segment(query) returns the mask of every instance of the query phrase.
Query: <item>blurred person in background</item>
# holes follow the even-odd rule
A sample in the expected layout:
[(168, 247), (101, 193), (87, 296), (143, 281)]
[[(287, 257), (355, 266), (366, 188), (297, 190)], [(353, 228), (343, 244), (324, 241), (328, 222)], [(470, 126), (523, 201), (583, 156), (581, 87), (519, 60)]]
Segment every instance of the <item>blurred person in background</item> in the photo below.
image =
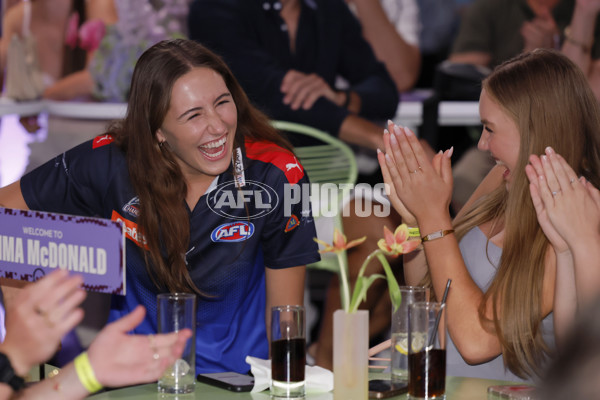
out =
[[(383, 121), (394, 116), (399, 100), (396, 86), (383, 65), (377, 61), (371, 48), (362, 35), (360, 25), (343, 0), (325, 1), (303, 0), (196, 0), (191, 4), (188, 22), (190, 38), (205, 45), (222, 56), (235, 74), (253, 102), (271, 118), (296, 122), (315, 127), (350, 143), (374, 149), (383, 145), (381, 127), (372, 121)], [(339, 75), (349, 83), (348, 88), (336, 88), (335, 83)]]
[(347, 0), (347, 3), (356, 16), (361, 24), (363, 35), (372, 48), (378, 60), (384, 63), (388, 72), (394, 81), (399, 92), (404, 92), (412, 89), (418, 77), (421, 64), (421, 57), (419, 49), (419, 35), (420, 29), (419, 10), (415, 0), (382, 0), (378, 1), (366, 0)]
[(600, 100), (600, 60), (598, 54), (598, 39), (600, 36), (600, 25), (598, 22), (598, 15), (600, 11), (600, 0), (576, 0), (576, 3), (572, 18), (568, 26), (564, 31), (564, 40), (562, 46), (562, 52), (577, 64), (587, 76), (596, 98)]
[(86, 68), (93, 55), (103, 34), (102, 27), (116, 23), (117, 17), (113, 0), (24, 0), (8, 10), (3, 18), (3, 30), (0, 45), (0, 66), (5, 69), (9, 44), (15, 35), (21, 39), (30, 34), (35, 39), (36, 51), (43, 79), (44, 97), (54, 99), (68, 99), (90, 94), (92, 90), (92, 80)]

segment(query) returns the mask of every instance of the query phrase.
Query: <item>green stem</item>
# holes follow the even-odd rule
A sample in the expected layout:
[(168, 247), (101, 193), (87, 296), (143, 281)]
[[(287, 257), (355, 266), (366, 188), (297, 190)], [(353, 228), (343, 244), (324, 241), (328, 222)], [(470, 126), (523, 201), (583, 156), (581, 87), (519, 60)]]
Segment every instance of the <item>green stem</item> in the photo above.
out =
[(388, 282), (388, 286), (390, 297), (393, 307), (394, 313), (400, 305), (401, 301), (401, 294), (399, 286), (397, 281), (395, 277), (387, 260), (384, 255), (381, 251), (376, 250), (378, 259), (381, 263), (385, 271)]
[(362, 276), (363, 276), (367, 266), (374, 257), (380, 250), (375, 250), (366, 257), (359, 271), (358, 277), (353, 290), (352, 299), (351, 298), (349, 313), (353, 313), (357, 311), (359, 304), (359, 299), (360, 297), (358, 291), (357, 293), (357, 288), (358, 282)]
[(348, 280), (348, 275), (346, 262), (344, 262), (344, 257), (342, 256), (342, 252), (336, 252), (338, 258), (338, 262), (340, 269), (340, 277), (342, 284), (342, 299), (343, 307), (344, 311), (349, 312), (350, 306), (349, 302), (350, 300), (350, 292)]

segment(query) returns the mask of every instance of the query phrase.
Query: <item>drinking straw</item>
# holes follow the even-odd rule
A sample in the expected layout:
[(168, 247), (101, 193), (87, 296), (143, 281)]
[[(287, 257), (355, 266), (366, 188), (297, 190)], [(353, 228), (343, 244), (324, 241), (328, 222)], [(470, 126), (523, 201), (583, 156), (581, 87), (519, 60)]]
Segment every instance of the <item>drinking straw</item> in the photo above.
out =
[[(441, 308), (440, 311), (436, 317), (435, 323), (434, 330), (429, 342), (428, 347), (432, 346), (434, 344), (439, 325), (440, 320), (443, 308)], [(446, 287), (441, 301), (442, 307), (445, 305), (449, 289), (451, 283), (451, 279), (448, 279)]]

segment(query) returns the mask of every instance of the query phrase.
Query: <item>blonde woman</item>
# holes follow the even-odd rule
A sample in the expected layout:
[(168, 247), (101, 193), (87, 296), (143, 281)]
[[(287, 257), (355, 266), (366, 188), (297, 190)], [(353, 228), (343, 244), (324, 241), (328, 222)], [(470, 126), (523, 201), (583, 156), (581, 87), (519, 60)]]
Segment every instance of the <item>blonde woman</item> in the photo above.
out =
[(480, 114), (483, 126), (479, 149), (490, 152), (497, 163), (453, 222), (448, 212), (452, 189), (452, 179), (449, 152), (436, 156), (431, 164), (411, 131), (389, 125), (393, 132), (385, 134), (386, 152), (378, 155), (386, 180), (394, 190), (391, 196), (397, 210), (403, 214), (406, 223), (418, 226), (424, 241), (422, 252), (405, 257), (405, 277), (408, 284), (416, 284), (424, 279), (430, 283), (439, 300), (448, 279), (452, 279), (452, 287), (447, 298), (449, 335), (452, 341), (448, 348), (447, 371), (449, 375), (482, 377), (500, 379), (534, 379), (543, 369), (547, 358), (552, 355), (555, 339), (561, 339), (570, 320), (575, 299), (571, 257), (564, 253), (557, 254), (539, 225), (531, 198), (525, 169), (531, 154), (542, 154), (548, 145), (563, 156), (578, 176), (583, 176), (596, 187), (600, 184), (600, 146), (598, 132), (600, 109), (584, 76), (577, 66), (560, 53), (550, 50), (537, 50), (519, 56), (501, 65), (484, 81), (480, 101)]

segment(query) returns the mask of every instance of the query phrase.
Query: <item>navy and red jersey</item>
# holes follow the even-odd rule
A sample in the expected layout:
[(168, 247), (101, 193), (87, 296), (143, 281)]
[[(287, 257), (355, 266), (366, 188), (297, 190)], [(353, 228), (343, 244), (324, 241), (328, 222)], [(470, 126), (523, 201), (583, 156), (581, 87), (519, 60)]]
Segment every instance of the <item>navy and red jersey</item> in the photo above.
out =
[[(319, 260), (316, 243), (312, 240), (316, 235), (309, 202), (289, 201), (293, 192), (296, 197), (298, 185), (309, 184), (302, 167), (292, 153), (268, 142), (247, 142), (239, 157), (243, 162), (217, 177), (207, 192), (190, 212), (190, 245), (185, 257), (193, 282), (207, 296), (199, 298), (197, 313), (196, 352), (196, 373), (227, 371), (247, 372), (250, 366), (244, 361), (247, 355), (268, 359), (268, 345), (265, 324), (265, 268), (279, 269), (308, 264)], [(145, 320), (135, 329), (135, 333), (157, 333), (156, 295), (161, 291), (152, 283), (146, 268), (143, 255), (144, 239), (137, 226), (140, 204), (130, 182), (125, 155), (112, 141), (112, 136), (103, 135), (69, 150), (21, 178), (21, 190), (29, 209), (119, 220), (123, 221), (126, 232), (126, 296), (113, 296), (109, 320), (115, 320), (131, 311), (140, 303), (148, 310)]]

